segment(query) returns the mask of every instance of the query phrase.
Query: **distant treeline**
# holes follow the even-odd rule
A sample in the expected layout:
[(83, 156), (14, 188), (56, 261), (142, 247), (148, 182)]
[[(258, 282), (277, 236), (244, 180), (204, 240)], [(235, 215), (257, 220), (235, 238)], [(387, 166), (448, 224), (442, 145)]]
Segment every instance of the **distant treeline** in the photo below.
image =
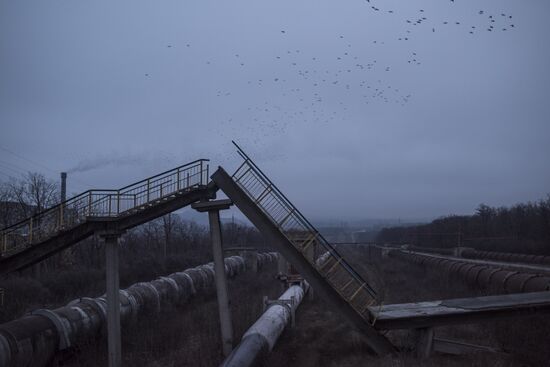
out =
[(452, 215), (437, 219), (428, 224), (400, 227), (392, 227), (381, 230), (377, 237), (377, 242), (386, 243), (408, 243), (419, 246), (445, 248), (458, 246), (473, 247), (479, 249), (493, 251), (528, 253), (550, 255), (550, 194), (546, 199), (535, 203), (530, 202), (515, 205), (511, 207), (492, 207), (482, 204), (477, 208), (474, 215), (464, 216)]

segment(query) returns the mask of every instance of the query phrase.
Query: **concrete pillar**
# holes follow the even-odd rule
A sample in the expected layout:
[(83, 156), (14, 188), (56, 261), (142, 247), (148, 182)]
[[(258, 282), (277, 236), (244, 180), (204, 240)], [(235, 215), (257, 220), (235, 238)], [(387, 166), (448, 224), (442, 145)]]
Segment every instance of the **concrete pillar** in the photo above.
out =
[(416, 342), (416, 356), (421, 359), (429, 358), (431, 354), (433, 349), (434, 335), (434, 330), (430, 327), (415, 329), (417, 341)]
[(121, 341), (120, 318), (120, 305), (119, 282), (119, 234), (115, 235), (106, 235), (102, 236), (105, 244), (106, 262), (106, 290), (107, 312), (108, 357), (108, 367), (121, 367)]
[(231, 353), (233, 346), (233, 330), (230, 310), (229, 305), (229, 301), (223, 253), (221, 228), (218, 210), (212, 210), (208, 212), (209, 217), (210, 233), (212, 242), (215, 276), (220, 322), (222, 337), (222, 349), (225, 358)]
[(245, 251), (241, 251), (240, 256), (241, 256), (245, 259), (246, 269), (254, 273), (258, 273), (258, 259), (257, 255), (258, 251), (256, 250), (247, 250)]
[(277, 279), (281, 281), (280, 283), (281, 285), (281, 291), (283, 292), (287, 289), (287, 285), (286, 281), (288, 274), (288, 263), (281, 253), (279, 253), (277, 264)]
[(277, 264), (277, 268), (278, 274), (282, 275), (286, 275), (288, 272), (288, 264), (286, 260), (283, 256), (283, 255), (279, 253), (278, 261)]
[(233, 348), (233, 331), (228, 293), (223, 250), (221, 226), (220, 222), (219, 211), (223, 209), (228, 209), (233, 203), (229, 200), (217, 200), (213, 201), (194, 203), (191, 207), (200, 212), (208, 212), (209, 219), (210, 233), (212, 243), (215, 278), (220, 324), (222, 344), (222, 350), (224, 357), (229, 356)]

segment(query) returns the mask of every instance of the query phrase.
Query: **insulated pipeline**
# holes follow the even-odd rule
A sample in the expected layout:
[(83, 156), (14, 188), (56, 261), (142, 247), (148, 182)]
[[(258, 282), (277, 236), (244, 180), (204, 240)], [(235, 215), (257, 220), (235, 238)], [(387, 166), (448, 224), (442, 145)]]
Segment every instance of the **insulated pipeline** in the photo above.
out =
[[(42, 367), (48, 365), (56, 352), (77, 345), (81, 340), (97, 335), (106, 323), (106, 299), (104, 295), (97, 298), (80, 298), (69, 303), (65, 306), (54, 310), (36, 310), (18, 319), (0, 325), (0, 367)], [(209, 290), (214, 286), (214, 270), (213, 263), (208, 263), (147, 282), (136, 283), (124, 290), (120, 290), (120, 313), (121, 323), (130, 323), (140, 315), (160, 312), (162, 307), (169, 303), (182, 304), (195, 294)], [(244, 258), (240, 256), (225, 257), (225, 272), (230, 278), (247, 270)], [(257, 253), (257, 268), (266, 264), (275, 262), (278, 257), (278, 253)]]
[(416, 251), (420, 252), (433, 253), (438, 254), (453, 255), (454, 251), (454, 248), (432, 248), (428, 247), (416, 246), (408, 245), (408, 250)]
[(488, 251), (482, 251), (471, 249), (466, 249), (462, 251), (461, 255), (466, 258), (500, 261), (508, 262), (521, 263), (526, 263), (539, 264), (550, 265), (550, 256), (509, 253), (498, 252)]
[(546, 275), (521, 271), (515, 271), (507, 270), (497, 266), (464, 260), (458, 260), (455, 258), (446, 258), (443, 256), (435, 256), (400, 250), (391, 250), (389, 256), (418, 264), (427, 267), (441, 269), (449, 275), (455, 275), (467, 282), (473, 285), (483, 288), (492, 288), (502, 292), (513, 293), (545, 291), (550, 290), (550, 277)]
[(290, 287), (280, 296), (278, 300), (270, 304), (268, 308), (263, 314), (244, 334), (239, 344), (226, 359), (222, 362), (221, 367), (251, 367), (259, 364), (262, 358), (272, 350), (281, 334), (291, 318), (293, 313), (300, 304), (307, 289), (307, 283), (304, 283), (304, 288), (299, 285), (294, 285)]

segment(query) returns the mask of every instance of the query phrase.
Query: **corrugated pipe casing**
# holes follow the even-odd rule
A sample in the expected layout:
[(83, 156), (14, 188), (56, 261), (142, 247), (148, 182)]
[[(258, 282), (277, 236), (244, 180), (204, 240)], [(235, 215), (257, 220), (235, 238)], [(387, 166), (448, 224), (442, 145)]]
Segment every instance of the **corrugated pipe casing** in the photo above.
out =
[[(106, 323), (106, 302), (105, 295), (97, 298), (82, 298), (72, 301), (65, 306), (54, 310), (41, 309), (16, 320), (0, 325), (0, 367), (43, 367), (48, 365), (58, 350), (63, 350), (78, 344), (81, 340), (98, 335)], [(121, 324), (133, 322), (140, 315), (151, 315), (158, 314), (163, 306), (169, 303), (178, 305), (183, 303), (196, 293), (214, 288), (214, 268), (212, 262), (148, 282), (137, 283), (120, 292), (120, 308)], [(236, 256), (225, 258), (225, 271), (230, 278), (246, 270), (244, 257)], [(257, 257), (258, 265), (264, 265), (277, 259), (277, 253), (259, 253)]]
[(465, 261), (453, 259), (449, 259), (411, 252), (399, 250), (392, 250), (389, 255), (392, 257), (415, 263), (426, 267), (442, 269), (449, 275), (457, 276), (471, 284), (483, 288), (492, 288), (502, 292), (513, 293), (545, 291), (550, 290), (550, 277), (545, 275), (538, 274), (520, 271), (512, 271), (500, 268), (498, 266), (486, 264), (476, 264)]
[(466, 249), (462, 251), (462, 256), (466, 258), (487, 260), (491, 260), (507, 262), (522, 263), (542, 264), (546, 265), (550, 265), (550, 256), (534, 255), (524, 254), (510, 253), (506, 253), (486, 251), (482, 251), (471, 249)]

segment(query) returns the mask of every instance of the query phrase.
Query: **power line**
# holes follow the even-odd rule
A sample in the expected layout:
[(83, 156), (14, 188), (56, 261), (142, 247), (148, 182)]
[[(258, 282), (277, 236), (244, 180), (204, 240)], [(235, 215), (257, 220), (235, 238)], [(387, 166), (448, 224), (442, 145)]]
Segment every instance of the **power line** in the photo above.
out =
[[(50, 168), (40, 163), (25, 157), (8, 149), (4, 147), (0, 146), (0, 149), (5, 151), (11, 154), (16, 157), (32, 164), (38, 167), (40, 167), (49, 171), (53, 173), (57, 176), (61, 171), (57, 171)], [(79, 183), (85, 187), (89, 187), (93, 185), (91, 185), (75, 178), (71, 176), (71, 180), (73, 180)], [(14, 167), (16, 165), (10, 164)]]
[(23, 174), (19, 171), (15, 169), (10, 167), (11, 166), (6, 165), (1, 162), (0, 163), (0, 168), (6, 169), (15, 173), (18, 175), (19, 175)]
[(54, 174), (58, 174), (59, 172), (56, 171), (49, 168), (44, 165), (30, 159), (26, 158), (21, 155), (10, 150), (4, 147), (0, 146), (0, 150), (1, 149), (13, 155), (34, 165), (42, 168), (54, 173)]
[(27, 173), (27, 171), (9, 162), (0, 160), (0, 164), (9, 169), (12, 170), (18, 171), (18, 174), (23, 174)]
[(4, 172), (0, 171), (0, 175), (1, 174), (9, 178), (17, 179), (13, 176), (8, 174), (7, 174)]

